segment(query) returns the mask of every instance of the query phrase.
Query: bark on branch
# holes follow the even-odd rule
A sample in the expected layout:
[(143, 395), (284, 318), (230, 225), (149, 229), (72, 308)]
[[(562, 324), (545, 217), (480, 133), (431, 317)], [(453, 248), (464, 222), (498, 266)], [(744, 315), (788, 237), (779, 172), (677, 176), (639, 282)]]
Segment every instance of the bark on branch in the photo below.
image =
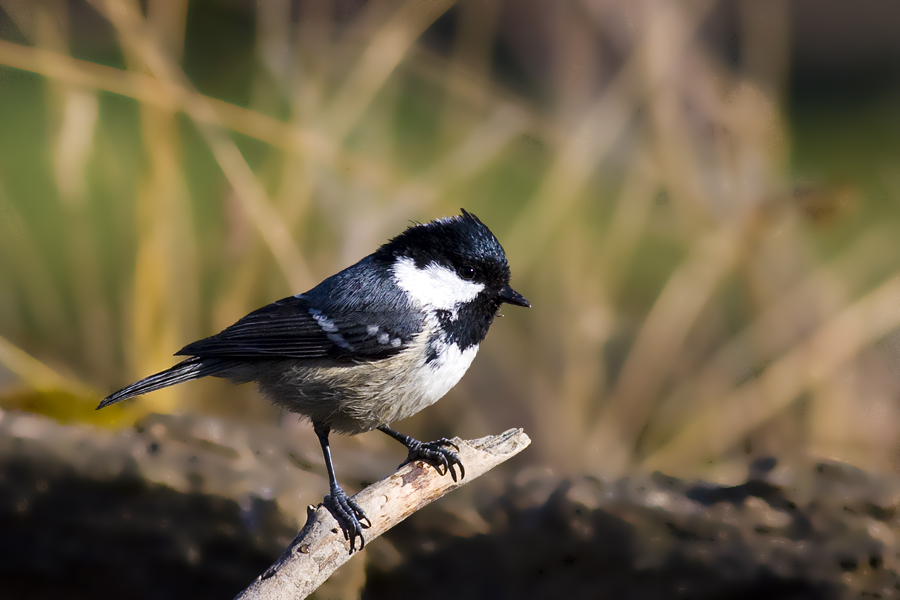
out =
[[(469, 482), (520, 452), (530, 444), (530, 438), (520, 429), (511, 429), (501, 434), (468, 441), (454, 439), (460, 448), (458, 455), (465, 467), (466, 477), (455, 483), (449, 475), (441, 476), (430, 466), (420, 461), (405, 465), (392, 475), (365, 488), (354, 497), (373, 524), (364, 532), (366, 543), (370, 543), (377, 537), (420, 509), (449, 492)], [(349, 543), (340, 531), (337, 522), (325, 507), (310, 507), (307, 523), (278, 560), (250, 586), (237, 596), (235, 600), (266, 600), (306, 598), (340, 566), (350, 558)]]

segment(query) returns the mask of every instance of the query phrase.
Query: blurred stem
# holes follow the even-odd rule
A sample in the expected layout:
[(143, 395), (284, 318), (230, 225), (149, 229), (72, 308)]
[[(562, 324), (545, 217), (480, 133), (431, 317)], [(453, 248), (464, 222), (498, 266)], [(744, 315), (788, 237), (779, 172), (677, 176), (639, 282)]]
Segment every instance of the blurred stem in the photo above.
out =
[(643, 461), (641, 467), (650, 470), (662, 469), (677, 476), (683, 466), (721, 454), (751, 431), (786, 407), (805, 390), (827, 384), (834, 372), (858, 354), (866, 346), (900, 325), (900, 277), (896, 276), (843, 310), (817, 330), (809, 339), (797, 345), (755, 379), (736, 389), (700, 414), (672, 440)]
[(335, 45), (333, 41), (335, 25), (333, 16), (335, 12), (335, 0), (319, 0), (315, 2), (300, 2), (299, 7), (294, 4), (294, 10), (300, 10), (296, 26), (293, 53), (293, 86), (286, 91), (290, 99), (292, 111), (292, 121), (298, 124), (313, 122), (321, 109), (323, 95), (328, 91), (328, 74), (334, 70), (331, 58), (335, 53)]
[[(447, 68), (461, 73), (468, 79), (486, 83), (490, 78), (496, 26), (501, 7), (499, 0), (465, 0), (458, 4), (458, 23), (451, 56), (447, 64)], [(448, 147), (473, 128), (478, 130), (484, 111), (489, 105), (489, 88), (485, 84), (473, 86), (478, 97), (469, 97), (465, 106), (461, 106), (459, 100), (460, 94), (453, 90), (451, 85), (459, 79), (451, 78), (446, 82), (447, 91), (452, 93), (445, 95), (441, 131), (439, 135), (439, 147)]]
[(290, 236), (290, 231), (279, 214), (272, 206), (264, 189), (229, 135), (216, 125), (211, 125), (214, 121), (214, 110), (202, 95), (194, 93), (185, 75), (153, 38), (152, 34), (145, 26), (137, 4), (128, 0), (93, 0), (93, 3), (116, 28), (123, 47), (136, 55), (159, 78), (177, 87), (183, 110), (193, 119), (232, 187), (240, 198), (248, 217), (267, 244), (292, 289), (304, 289), (311, 281), (305, 262)]
[(626, 64), (600, 98), (565, 139), (552, 165), (505, 238), (510, 255), (516, 256), (516, 271), (521, 274), (530, 270), (546, 248), (549, 239), (570, 216), (589, 178), (600, 161), (609, 151), (630, 122), (634, 111), (629, 92), (633, 82), (634, 70)]
[[(196, 326), (199, 316), (199, 277), (190, 200), (181, 169), (181, 145), (174, 111), (143, 105), (141, 109), (141, 132), (146, 155), (145, 173), (137, 189), (136, 231), (138, 236), (134, 281), (133, 316), (134, 343), (131, 354), (135, 372), (141, 374), (156, 372), (172, 366), (172, 350), (196, 337)], [(183, 50), (187, 5), (181, 1), (166, 3), (155, 1), (148, 5), (145, 36), (122, 46), (131, 70), (157, 72), (153, 64), (147, 60), (147, 53), (180, 57)], [(180, 387), (161, 391), (139, 405), (142, 411), (151, 410), (170, 412), (179, 405)], [(141, 49), (151, 37), (159, 47), (145, 51)]]
[[(173, 351), (196, 337), (196, 325), (199, 319), (199, 281), (193, 223), (188, 193), (180, 168), (180, 142), (174, 115), (151, 107), (143, 107), (141, 114), (143, 140), (147, 155), (146, 174), (139, 185), (136, 199), (138, 244), (135, 271), (133, 308), (134, 334), (133, 352), (135, 371), (140, 374), (147, 374), (167, 368), (173, 364)], [(152, 396), (155, 410), (170, 412), (176, 406), (180, 388), (168, 388)]]
[(93, 392), (81, 383), (73, 379), (63, 376), (15, 345), (4, 337), (0, 336), (0, 364), (22, 379), (25, 383), (35, 390), (44, 391), (66, 391), (79, 396), (94, 396)]
[[(566, 132), (560, 130), (557, 124), (542, 113), (535, 111), (531, 103), (513, 94), (502, 85), (489, 79), (484, 81), (475, 81), (463, 72), (451, 68), (448, 60), (442, 55), (421, 44), (411, 49), (403, 66), (404, 70), (414, 75), (421, 80), (450, 90), (457, 96), (456, 101), (470, 104), (477, 108), (487, 98), (495, 113), (502, 111), (520, 115), (526, 122), (528, 131), (542, 142), (557, 147), (565, 137)], [(487, 89), (486, 95), (482, 87)]]
[(31, 314), (36, 324), (38, 337), (52, 338), (57, 349), (73, 349), (78, 347), (62, 300), (64, 295), (61, 284), (53, 275), (44, 249), (6, 191), (0, 179), (0, 255), (13, 257), (17, 259), (0, 261), (0, 273), (6, 275), (0, 283), (8, 291), (16, 289), (21, 296), (16, 314), (6, 315), (14, 329), (22, 328), (25, 313)]
[(378, 92), (422, 33), (454, 4), (456, 0), (407, 0), (376, 33), (335, 95), (326, 117), (333, 138), (341, 144), (355, 126)]
[(738, 7), (740, 18), (741, 60), (744, 73), (761, 87), (766, 95), (773, 100), (774, 106), (784, 106), (790, 63), (790, 3), (780, 0), (739, 0)]
[(695, 243), (689, 256), (669, 279), (642, 325), (613, 391), (598, 418), (596, 427), (589, 436), (590, 454), (587, 465), (602, 463), (612, 473), (620, 473), (629, 463), (637, 437), (651, 411), (653, 401), (671, 370), (689, 332), (720, 283), (744, 255), (753, 229), (754, 216), (750, 215), (741, 221), (724, 225), (717, 230), (702, 237)]
[(180, 62), (183, 54), (188, 7), (188, 0), (147, 0), (147, 23), (154, 37), (176, 62)]
[[(631, 122), (644, 97), (652, 100), (671, 75), (659, 69), (644, 69), (644, 62), (658, 44), (649, 30), (642, 34), (632, 54), (604, 90), (597, 101), (587, 110), (576, 125), (563, 138), (562, 144), (552, 165), (506, 237), (510, 254), (516, 255), (517, 272), (529, 271), (545, 249), (549, 240), (571, 216), (586, 185), (600, 162), (610, 151)], [(683, 51), (683, 46), (715, 2), (703, 2), (677, 15), (681, 31), (676, 44), (670, 44), (664, 51), (676, 55)], [(678, 173), (677, 177), (693, 177), (691, 173)], [(677, 12), (675, 7), (668, 10)], [(670, 176), (675, 173), (663, 173)]]
[(290, 42), (291, 24), (290, 14), (291, 8), (289, 0), (270, 0), (257, 5), (255, 48), (256, 57), (265, 68), (254, 71), (251, 85), (250, 106), (255, 110), (265, 113), (278, 113), (282, 104), (289, 101), (291, 90), (291, 77), (294, 72), (292, 51)]
[(477, 175), (486, 171), (492, 162), (520, 136), (526, 133), (529, 121), (526, 115), (515, 107), (507, 104), (500, 104), (478, 127), (472, 128), (455, 144), (449, 148), (420, 174), (397, 189), (394, 194), (394, 201), (389, 209), (392, 214), (388, 217), (395, 220), (399, 213), (409, 214), (413, 211), (425, 212), (445, 194), (448, 186), (460, 187)]
[(32, 41), (35, 34), (35, 16), (37, 3), (32, 0), (0, 0), (0, 7), (13, 22), (23, 36)]
[[(215, 125), (260, 141), (289, 154), (298, 156), (312, 166), (343, 164), (354, 173), (359, 181), (385, 192), (391, 191), (408, 177), (388, 160), (364, 155), (341, 147), (324, 134), (305, 124), (315, 120), (315, 116), (293, 115), (290, 123), (176, 86), (171, 81), (79, 60), (61, 54), (23, 46), (0, 40), (0, 64), (37, 73), (83, 87), (108, 91), (166, 110), (187, 112), (199, 127), (203, 124)], [(497, 102), (498, 107), (506, 107), (505, 114), (516, 113), (524, 118), (527, 113), (512, 102)], [(186, 106), (189, 100), (194, 105), (205, 105), (210, 110), (189, 112)], [(526, 121), (529, 127), (535, 125), (535, 119), (529, 115)], [(439, 191), (430, 187), (425, 192), (433, 196)], [(423, 180), (420, 185), (435, 185)]]
[[(672, 3), (665, 0), (652, 0), (646, 4), (644, 17), (646, 30), (641, 51), (634, 52), (641, 58), (641, 69), (646, 87), (647, 105), (653, 142), (650, 147), (654, 149), (664, 185), (682, 214), (681, 223), (690, 225), (699, 233), (713, 224), (710, 212), (712, 207), (703, 178), (702, 164), (690, 132), (689, 116), (685, 108), (687, 92), (681, 88), (685, 80), (677, 74), (687, 68), (695, 29), (706, 14), (716, 3), (712, 1), (704, 2), (701, 8), (690, 15), (686, 4)], [(694, 74), (694, 79), (705, 79), (711, 74), (701, 69)]]
[[(95, 232), (87, 212), (88, 192), (85, 171), (93, 150), (94, 131), (98, 118), (98, 103), (95, 93), (58, 80), (48, 80), (45, 108), (50, 129), (54, 176), (61, 209), (67, 220), (64, 237), (66, 270), (73, 275), (69, 281), (68, 289), (72, 296), (76, 317), (73, 322), (78, 330), (81, 363), (97, 380), (109, 379), (113, 370), (112, 320), (108, 303), (101, 293), (102, 281), (98, 268), (98, 253)], [(58, 0), (46, 0), (33, 6), (31, 34), (37, 46), (59, 53), (68, 53), (69, 16), (68, 5)]]
[(561, 273), (574, 278), (565, 285), (565, 289), (582, 289), (570, 299), (577, 305), (566, 313), (578, 314), (580, 318), (568, 320), (572, 330), (562, 338), (565, 348), (561, 396), (567, 408), (558, 412), (566, 421), (564, 426), (570, 435), (562, 436), (553, 433), (560, 427), (540, 419), (532, 427), (540, 430), (543, 435), (565, 440), (557, 443), (562, 458), (576, 455), (595, 427), (598, 397), (607, 388), (609, 375), (604, 368), (603, 350), (616, 330), (614, 324), (615, 302), (632, 262), (635, 250), (644, 233), (658, 183), (645, 152), (637, 150), (633, 166), (626, 177), (615, 203), (615, 211), (604, 236), (590, 235), (595, 247), (584, 248), (579, 252), (564, 252), (572, 260)]
[[(709, 410), (731, 390), (740, 385), (750, 367), (767, 364), (799, 342), (808, 332), (810, 320), (815, 319), (819, 324), (836, 313), (866, 285), (892, 267), (893, 257), (890, 250), (894, 244), (892, 233), (885, 229), (864, 233), (859, 240), (832, 262), (817, 268), (800, 282), (772, 300), (755, 320), (719, 348), (696, 373), (692, 373), (660, 403), (654, 415), (645, 443), (646, 448), (655, 449), (663, 445), (665, 440), (687, 426), (698, 411)], [(785, 224), (778, 224), (777, 229), (786, 237)]]

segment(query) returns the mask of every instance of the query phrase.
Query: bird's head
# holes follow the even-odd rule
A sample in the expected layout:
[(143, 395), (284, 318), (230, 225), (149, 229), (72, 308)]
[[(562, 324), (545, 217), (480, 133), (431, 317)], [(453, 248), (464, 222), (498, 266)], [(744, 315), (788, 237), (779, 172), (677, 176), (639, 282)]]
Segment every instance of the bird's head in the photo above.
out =
[(374, 258), (390, 265), (395, 282), (416, 302), (424, 307), (453, 311), (462, 305), (477, 300), (499, 307), (503, 302), (529, 308), (530, 303), (521, 295), (510, 287), (510, 270), (504, 250), (492, 232), (474, 215), (462, 209), (462, 214), (412, 226), (379, 248)]

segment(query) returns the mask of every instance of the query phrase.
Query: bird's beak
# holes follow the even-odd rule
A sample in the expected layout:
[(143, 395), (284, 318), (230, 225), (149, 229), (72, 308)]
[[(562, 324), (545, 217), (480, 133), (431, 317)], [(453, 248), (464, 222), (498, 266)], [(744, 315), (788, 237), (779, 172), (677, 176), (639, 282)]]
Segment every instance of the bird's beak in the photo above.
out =
[(509, 285), (505, 285), (501, 290), (499, 294), (500, 301), (507, 303), (524, 307), (531, 307), (529, 301), (520, 294), (514, 290)]

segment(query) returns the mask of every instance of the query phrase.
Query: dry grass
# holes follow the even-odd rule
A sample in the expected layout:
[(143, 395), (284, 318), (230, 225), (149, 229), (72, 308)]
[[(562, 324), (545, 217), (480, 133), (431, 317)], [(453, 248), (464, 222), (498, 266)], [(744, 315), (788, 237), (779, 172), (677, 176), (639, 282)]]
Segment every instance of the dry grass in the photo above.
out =
[[(741, 62), (726, 66), (697, 33), (717, 5), (714, 1), (526, 3), (516, 11), (497, 2), (371, 2), (344, 15), (331, 3), (264, 2), (241, 17), (255, 23), (255, 40), (216, 60), (227, 33), (191, 20), (216, 11), (202, 2), (91, 0), (89, 9), (61, 2), (0, 0), (8, 25), (0, 46), (0, 104), (7, 133), (0, 143), (0, 365), (0, 405), (119, 427), (150, 411), (201, 410), (267, 420), (276, 416), (247, 389), (200, 383), (177, 387), (98, 415), (92, 409), (105, 392), (172, 363), (171, 352), (272, 300), (304, 289), (363, 256), (407, 224), (470, 208), (490, 224), (507, 249), (517, 288), (534, 303), (531, 311), (511, 310), (494, 328), (470, 374), (447, 399), (405, 427), (426, 436), (453, 432), (465, 437), (522, 425), (534, 438), (530, 459), (566, 470), (614, 474), (636, 465), (723, 479), (741, 477), (747, 456), (812, 452), (876, 469), (895, 469), (900, 422), (897, 334), (900, 262), (894, 249), (898, 222), (892, 206), (873, 210), (859, 185), (816, 182), (796, 194), (786, 118), (789, 17), (778, 2), (738, 2)], [(533, 70), (515, 77), (497, 67), (497, 47), (533, 59)], [(900, 180), (886, 178), (879, 184), (896, 198)], [(102, 48), (84, 46), (92, 38), (107, 40)]]

